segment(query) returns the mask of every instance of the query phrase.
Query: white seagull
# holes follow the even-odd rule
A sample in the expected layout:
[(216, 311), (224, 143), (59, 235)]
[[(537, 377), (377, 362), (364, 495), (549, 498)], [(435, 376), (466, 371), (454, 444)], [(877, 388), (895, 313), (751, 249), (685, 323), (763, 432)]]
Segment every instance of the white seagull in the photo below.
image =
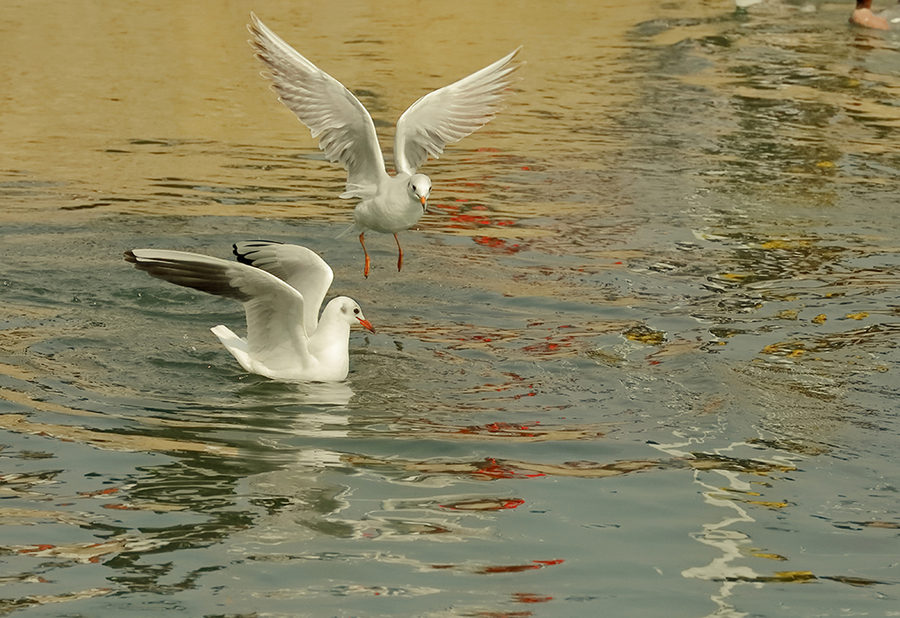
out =
[(415, 172), (430, 156), (438, 159), (447, 144), (456, 143), (489, 122), (498, 111), (512, 81), (508, 76), (521, 65), (511, 63), (521, 47), (494, 63), (456, 82), (421, 97), (402, 114), (396, 125), (394, 148), (395, 177), (387, 173), (372, 118), (360, 101), (344, 86), (296, 51), (251, 13), (252, 24), (247, 27), (255, 38), (250, 43), (259, 59), (268, 67), (274, 90), (283, 104), (308, 128), (329, 160), (341, 163), (348, 172), (348, 180), (342, 198), (361, 198), (354, 211), (354, 228), (360, 230), (359, 238), (365, 254), (365, 277), (369, 274), (370, 260), (365, 247), (364, 234), (367, 230), (393, 234), (399, 250), (398, 271), (402, 266), (403, 254), (396, 234), (413, 226), (424, 213), (432, 185), (429, 176)]
[(246, 311), (247, 339), (241, 338), (223, 324), (210, 329), (246, 371), (275, 379), (298, 381), (334, 382), (344, 380), (349, 372), (349, 328), (357, 323), (374, 333), (371, 323), (366, 320), (357, 302), (345, 296), (336, 297), (327, 304), (319, 317), (319, 309), (333, 279), (333, 271), (317, 254), (305, 247), (266, 241), (237, 242), (233, 247), (238, 263), (198, 254), (171, 250), (136, 249), (125, 252), (125, 260), (154, 277), (187, 287), (241, 301)]

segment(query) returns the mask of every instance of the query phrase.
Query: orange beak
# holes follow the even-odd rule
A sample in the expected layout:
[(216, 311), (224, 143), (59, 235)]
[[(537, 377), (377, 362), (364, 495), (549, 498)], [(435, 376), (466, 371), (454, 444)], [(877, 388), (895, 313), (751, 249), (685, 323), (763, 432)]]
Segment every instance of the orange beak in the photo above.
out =
[(423, 208), (427, 207), (426, 206), (426, 202), (427, 198), (426, 196), (421, 196), (420, 198)]
[(362, 326), (374, 334), (376, 332), (374, 328), (371, 323), (367, 320), (358, 318), (359, 321)]

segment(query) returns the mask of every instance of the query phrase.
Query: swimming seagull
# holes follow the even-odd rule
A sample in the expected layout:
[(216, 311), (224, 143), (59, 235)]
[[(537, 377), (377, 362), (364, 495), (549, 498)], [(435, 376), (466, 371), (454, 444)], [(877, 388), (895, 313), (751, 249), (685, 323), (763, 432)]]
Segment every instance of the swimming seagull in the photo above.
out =
[(319, 319), (319, 309), (333, 279), (333, 271), (317, 254), (305, 247), (266, 241), (237, 242), (233, 247), (238, 263), (199, 254), (168, 250), (136, 249), (125, 252), (125, 260), (154, 277), (187, 287), (241, 301), (244, 305), (247, 323), (247, 339), (240, 338), (223, 324), (210, 329), (246, 371), (280, 380), (332, 382), (345, 380), (349, 372), (349, 335), (351, 325), (359, 324), (374, 333), (371, 323), (366, 320), (357, 302), (345, 296), (334, 298), (326, 305)]
[(402, 268), (403, 252), (396, 234), (413, 226), (424, 213), (432, 185), (429, 176), (415, 172), (430, 156), (438, 158), (447, 144), (456, 143), (489, 122), (499, 110), (512, 82), (508, 76), (521, 65), (511, 63), (521, 47), (494, 63), (456, 82), (421, 97), (402, 114), (396, 126), (394, 149), (395, 177), (388, 176), (372, 118), (366, 109), (350, 91), (295, 50), (251, 13), (252, 24), (247, 27), (255, 37), (250, 43), (259, 59), (268, 67), (274, 90), (283, 104), (290, 109), (311, 132), (330, 161), (340, 163), (348, 170), (348, 180), (342, 198), (361, 198), (354, 211), (354, 228), (360, 230), (359, 239), (365, 254), (364, 276), (369, 277), (370, 261), (363, 237), (367, 230), (393, 234), (398, 247), (398, 271)]

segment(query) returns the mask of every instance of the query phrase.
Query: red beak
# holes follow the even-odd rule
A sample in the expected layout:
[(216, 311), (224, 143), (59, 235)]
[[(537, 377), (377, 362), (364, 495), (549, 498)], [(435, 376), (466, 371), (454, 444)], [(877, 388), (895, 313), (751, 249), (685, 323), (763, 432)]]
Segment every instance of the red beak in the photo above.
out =
[(375, 333), (376, 332), (374, 328), (368, 320), (358, 318), (359, 321), (362, 326), (366, 329), (373, 333)]

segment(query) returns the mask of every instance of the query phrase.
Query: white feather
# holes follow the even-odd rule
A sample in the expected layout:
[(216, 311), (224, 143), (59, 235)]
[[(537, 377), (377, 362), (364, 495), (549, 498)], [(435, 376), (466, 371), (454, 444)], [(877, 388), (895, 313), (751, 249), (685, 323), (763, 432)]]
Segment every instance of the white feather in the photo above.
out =
[(356, 302), (344, 296), (330, 300), (319, 318), (319, 309), (333, 278), (333, 271), (318, 255), (304, 247), (259, 241), (237, 243), (233, 249), (241, 262), (234, 262), (197, 254), (170, 250), (136, 249), (125, 253), (126, 260), (153, 276), (179, 285), (238, 300), (244, 304), (247, 324), (247, 336), (244, 340), (222, 324), (211, 330), (246, 371), (277, 379), (308, 381), (342, 381), (349, 373), (349, 335), (351, 326), (358, 323), (373, 330)]
[[(340, 197), (361, 199), (354, 212), (354, 227), (364, 233), (368, 230), (394, 234), (411, 227), (422, 217), (431, 188), (431, 179), (415, 172), (430, 156), (437, 158), (448, 144), (457, 142), (490, 121), (499, 110), (512, 82), (509, 75), (521, 65), (511, 63), (520, 48), (490, 65), (454, 83), (423, 96), (401, 115), (396, 127), (394, 157), (397, 174), (393, 178), (385, 171), (384, 160), (370, 113), (350, 91), (295, 50), (251, 13), (252, 22), (248, 27), (254, 38), (250, 42), (259, 58), (269, 70), (268, 74), (280, 99), (311, 132), (330, 161), (342, 163), (348, 173), (347, 185)], [(401, 249), (398, 269), (403, 261)]]

